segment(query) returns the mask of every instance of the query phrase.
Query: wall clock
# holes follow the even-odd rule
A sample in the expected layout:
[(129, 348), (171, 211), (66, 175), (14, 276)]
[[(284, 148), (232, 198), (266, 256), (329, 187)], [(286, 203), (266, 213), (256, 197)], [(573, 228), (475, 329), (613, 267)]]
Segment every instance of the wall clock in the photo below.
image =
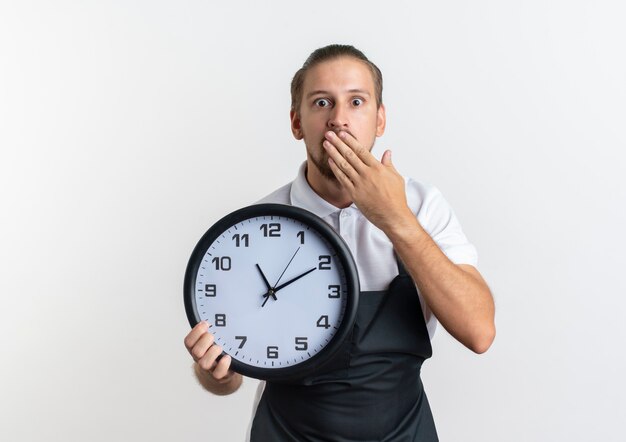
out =
[(269, 380), (289, 379), (310, 373), (332, 357), (352, 329), (358, 304), (359, 282), (355, 263), (345, 242), (326, 222), (312, 213), (298, 207), (276, 204), (259, 204), (240, 209), (227, 215), (212, 226), (202, 237), (194, 249), (187, 266), (184, 283), (184, 299), (187, 316), (192, 327), (204, 319), (211, 325), (209, 331), (226, 354), (232, 357), (231, 369), (246, 376)]

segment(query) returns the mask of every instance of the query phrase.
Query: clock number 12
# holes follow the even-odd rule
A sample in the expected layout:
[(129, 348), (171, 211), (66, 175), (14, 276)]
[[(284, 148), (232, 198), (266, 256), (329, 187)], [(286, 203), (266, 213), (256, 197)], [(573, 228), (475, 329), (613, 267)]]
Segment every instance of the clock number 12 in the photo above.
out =
[(266, 237), (279, 237), (282, 235), (280, 234), (281, 228), (281, 224), (277, 223), (270, 223), (268, 228), (268, 224), (263, 224), (260, 226), (260, 230), (263, 230), (263, 236)]

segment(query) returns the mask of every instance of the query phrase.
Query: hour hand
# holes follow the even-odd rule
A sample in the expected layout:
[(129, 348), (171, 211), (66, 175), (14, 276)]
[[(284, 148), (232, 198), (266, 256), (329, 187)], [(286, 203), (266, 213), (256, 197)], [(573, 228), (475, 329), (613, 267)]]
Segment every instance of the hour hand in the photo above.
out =
[(263, 272), (258, 263), (257, 262), (256, 266), (262, 277), (267, 289), (270, 290), (271, 288), (271, 286), (268, 281), (266, 277)]

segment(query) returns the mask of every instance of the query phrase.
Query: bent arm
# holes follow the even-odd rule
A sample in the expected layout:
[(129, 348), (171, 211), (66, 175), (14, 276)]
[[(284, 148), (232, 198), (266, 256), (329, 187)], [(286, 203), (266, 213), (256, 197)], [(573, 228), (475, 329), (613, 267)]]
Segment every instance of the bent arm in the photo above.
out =
[(456, 339), (468, 348), (477, 353), (484, 353), (491, 345), (495, 337), (495, 308), (492, 295), (486, 283), (475, 267), (465, 264), (454, 264), (441, 250), (409, 210), (400, 220), (385, 230), (402, 262), (416, 284), (425, 301), (444, 328)]

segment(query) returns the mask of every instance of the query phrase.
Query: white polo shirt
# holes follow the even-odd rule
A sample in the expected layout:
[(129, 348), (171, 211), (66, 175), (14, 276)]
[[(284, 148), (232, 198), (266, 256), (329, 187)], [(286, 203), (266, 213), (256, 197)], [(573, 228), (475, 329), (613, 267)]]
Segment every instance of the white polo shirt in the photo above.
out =
[[(343, 209), (337, 208), (323, 199), (311, 188), (306, 179), (306, 161), (300, 168), (295, 180), (271, 193), (256, 203), (275, 203), (291, 205), (303, 208), (324, 219), (346, 242), (356, 263), (361, 291), (375, 291), (386, 290), (398, 272), (392, 244), (385, 234), (366, 219), (355, 204)], [(407, 202), (411, 210), (416, 216), (420, 224), (449, 259), (456, 264), (469, 264), (477, 267), (477, 253), (475, 248), (467, 239), (453, 210), (436, 187), (404, 177)], [(421, 305), (430, 338), (433, 338), (438, 322), (418, 291)], [(263, 381), (259, 384), (253, 408), (252, 420), (265, 385)], [(248, 430), (248, 441), (250, 435), (251, 421)]]
[[(343, 209), (337, 208), (323, 199), (311, 188), (306, 179), (306, 161), (300, 168), (295, 180), (270, 194), (256, 203), (275, 203), (291, 205), (303, 208), (324, 219), (346, 242), (356, 262), (361, 291), (385, 291), (398, 272), (392, 244), (386, 235), (374, 225), (368, 221), (355, 204)], [(475, 247), (466, 238), (452, 209), (438, 189), (431, 185), (422, 183), (405, 177), (405, 186), (407, 203), (424, 229), (453, 263), (477, 266), (477, 253)], [(434, 336), (437, 320), (423, 300), (418, 292), (430, 338)]]

